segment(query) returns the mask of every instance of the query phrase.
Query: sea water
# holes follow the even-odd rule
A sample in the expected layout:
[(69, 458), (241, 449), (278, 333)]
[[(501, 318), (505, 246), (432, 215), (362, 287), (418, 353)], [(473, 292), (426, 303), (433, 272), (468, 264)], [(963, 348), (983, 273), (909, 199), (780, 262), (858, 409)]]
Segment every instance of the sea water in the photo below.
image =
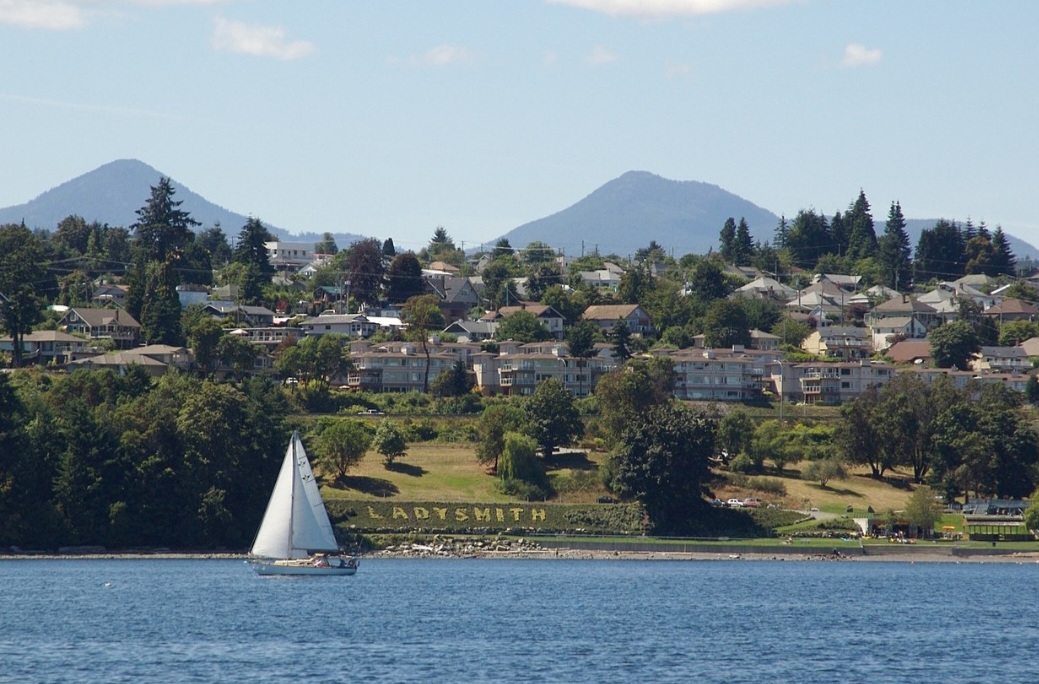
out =
[(0, 683), (131, 682), (567, 682), (1039, 682), (1039, 565), (991, 563), (555, 560), (413, 560), (365, 559), (355, 577), (259, 578), (240, 560), (0, 560)]

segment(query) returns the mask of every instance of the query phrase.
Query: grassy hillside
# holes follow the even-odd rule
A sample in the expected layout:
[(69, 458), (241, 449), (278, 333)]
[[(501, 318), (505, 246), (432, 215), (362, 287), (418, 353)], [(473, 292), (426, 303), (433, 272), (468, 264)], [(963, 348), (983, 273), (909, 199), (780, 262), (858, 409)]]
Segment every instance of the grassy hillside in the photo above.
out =
[[(370, 452), (343, 482), (324, 484), (323, 493), (326, 499), (399, 502), (430, 501), (466, 503), (507, 503), (516, 499), (498, 491), (496, 477), (478, 463), (472, 445), (428, 443), (409, 444), (408, 455), (389, 469), (376, 452)], [(801, 479), (799, 465), (793, 463), (781, 475), (773, 473), (751, 476), (743, 483), (732, 484), (722, 472), (713, 493), (720, 499), (754, 497), (792, 509), (818, 508), (823, 511), (842, 512), (850, 505), (857, 511), (871, 507), (877, 512), (902, 509), (912, 490), (905, 473), (895, 471), (882, 481), (871, 478), (866, 470), (853, 468), (847, 481), (830, 481), (826, 487)], [(605, 454), (594, 453), (586, 454), (565, 453), (557, 455), (549, 464), (549, 474), (557, 494), (554, 502), (573, 504), (595, 503), (599, 497), (611, 495), (600, 484), (597, 470)], [(786, 493), (782, 495), (756, 489), (763, 479), (767, 482), (762, 487), (768, 490), (768, 481), (780, 481)]]

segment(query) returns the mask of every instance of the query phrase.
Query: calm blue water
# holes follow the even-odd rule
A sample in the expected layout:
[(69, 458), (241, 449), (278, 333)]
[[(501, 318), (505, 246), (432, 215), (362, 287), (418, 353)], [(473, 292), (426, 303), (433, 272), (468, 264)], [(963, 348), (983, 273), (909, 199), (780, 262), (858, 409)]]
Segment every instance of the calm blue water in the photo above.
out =
[(239, 560), (34, 560), (0, 562), (0, 682), (150, 682), (608, 682), (1039, 682), (1039, 565), (824, 562), (430, 560), (365, 560), (355, 578), (258, 578)]

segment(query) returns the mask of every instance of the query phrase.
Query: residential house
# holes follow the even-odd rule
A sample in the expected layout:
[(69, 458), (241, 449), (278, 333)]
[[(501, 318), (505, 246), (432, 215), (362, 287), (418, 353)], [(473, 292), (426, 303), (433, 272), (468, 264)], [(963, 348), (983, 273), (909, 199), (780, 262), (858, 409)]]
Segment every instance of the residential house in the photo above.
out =
[(921, 339), (926, 337), (927, 331), (917, 318), (909, 316), (893, 316), (876, 320), (870, 328), (873, 348), (878, 351), (883, 351), (896, 342), (905, 339)]
[(752, 266), (741, 266), (733, 264), (726, 264), (722, 270), (724, 274), (734, 276), (749, 281), (754, 281), (765, 277), (765, 273), (756, 267)]
[(849, 293), (854, 292), (859, 288), (862, 278), (860, 275), (834, 274), (820, 273), (813, 275), (813, 283), (829, 282)]
[(498, 321), (475, 321), (459, 319), (455, 321), (446, 327), (443, 332), (456, 335), (460, 341), (464, 340), (474, 342), (478, 342), (493, 339), (495, 335), (498, 325)]
[(773, 351), (778, 350), (782, 339), (781, 337), (755, 328), (750, 331), (750, 341), (749, 348), (753, 350), (764, 351)]
[(839, 326), (835, 325), (820, 328), (811, 333), (802, 343), (801, 347), (809, 353), (848, 360), (868, 359), (872, 352), (872, 341), (869, 329), (849, 326)]
[(596, 288), (613, 291), (617, 291), (619, 287), (623, 273), (619, 273), (608, 269), (601, 269), (590, 271), (579, 271), (578, 274), (582, 285), (587, 285)]
[[(352, 366), (347, 375), (346, 385), (352, 389), (375, 392), (390, 392), (399, 393), (423, 390), (427, 375), (427, 359), (420, 346), (413, 343), (392, 343), (369, 347), (363, 351), (351, 351)], [(431, 351), (428, 361), (428, 379), (430, 383), (441, 373), (452, 368), (458, 357), (452, 352), (436, 348)]]
[(681, 400), (717, 401), (745, 401), (760, 398), (770, 376), (771, 367), (779, 361), (779, 352), (761, 352), (737, 346), (730, 349), (687, 349), (668, 354), (674, 365), (675, 375), (674, 396)]
[(298, 340), (303, 337), (305, 331), (297, 327), (275, 326), (239, 328), (230, 330), (227, 334), (241, 338), (264, 349), (268, 353), (273, 353), (276, 348), (290, 338)]
[(822, 292), (818, 291), (810, 292), (801, 291), (796, 294), (795, 298), (785, 304), (787, 310), (806, 314), (817, 321), (822, 325), (831, 318), (839, 318), (842, 313), (842, 308)]
[(893, 344), (884, 350), (884, 356), (896, 364), (928, 364), (931, 360), (931, 347), (929, 339), (904, 339)]
[(113, 304), (121, 308), (125, 306), (126, 296), (129, 288), (125, 285), (102, 282), (96, 285), (91, 298), (91, 302), (99, 307), (103, 307)]
[(149, 376), (158, 377), (164, 375), (170, 370), (171, 366), (146, 354), (139, 354), (134, 351), (125, 350), (77, 359), (68, 364), (69, 370), (83, 369), (87, 370), (110, 369), (123, 376), (132, 368), (142, 368)]
[[(784, 303), (788, 302), (797, 297), (797, 290), (781, 283), (774, 278), (764, 277), (759, 277), (736, 289), (734, 296), (762, 299)], [(682, 292), (688, 295), (688, 286)]]
[(209, 289), (201, 285), (190, 283), (185, 283), (175, 287), (181, 307), (184, 308), (193, 305), (206, 303), (210, 296)]
[(791, 364), (800, 382), (801, 392), (804, 402), (808, 404), (835, 405), (853, 399), (872, 386), (881, 387), (895, 377), (895, 368), (889, 364), (875, 363), (865, 359), (858, 361), (848, 361), (832, 363)]
[(1025, 373), (1032, 368), (1031, 362), (1025, 349), (1020, 346), (987, 346), (983, 345), (970, 361), (971, 368), (980, 373), (994, 372), (999, 373)]
[(229, 322), (238, 325), (245, 325), (261, 327), (266, 326), (273, 326), (275, 312), (263, 306), (240, 305), (230, 301), (213, 300), (205, 303), (203, 307), (204, 312), (224, 322)]
[(80, 335), (95, 340), (109, 340), (118, 349), (128, 349), (138, 346), (140, 338), (140, 324), (124, 310), (113, 308), (99, 308), (71, 307), (58, 322), (58, 328), (72, 334)]
[(902, 295), (878, 304), (865, 315), (865, 324), (872, 329), (880, 327), (879, 322), (886, 318), (914, 318), (914, 329), (922, 328), (928, 332), (943, 321), (942, 317), (934, 307), (911, 295)]
[[(83, 338), (60, 331), (54, 330), (38, 330), (22, 336), (22, 355), (23, 363), (47, 364), (64, 365), (70, 361), (91, 354), (89, 347), (89, 341)], [(0, 337), (0, 351), (10, 353), (14, 352), (14, 342), (11, 336)]]
[(460, 272), (459, 268), (449, 263), (442, 261), (435, 261), (431, 263), (426, 271), (441, 274), (456, 275)]
[(1034, 337), (1024, 341), (1020, 345), (1026, 352), (1027, 356), (1039, 358), (1039, 337)]
[(454, 320), (466, 318), (469, 312), (480, 305), (480, 297), (476, 289), (467, 277), (442, 274), (423, 275), (424, 279), (427, 286), (432, 293), (438, 296), (440, 308), (445, 320)]
[(558, 379), (566, 389), (576, 396), (587, 396), (593, 392), (600, 379), (617, 365), (609, 349), (597, 346), (597, 354), (589, 358), (579, 358), (571, 356), (564, 342), (545, 342), (511, 346), (496, 356), (488, 353), (477, 353), (472, 356), (474, 370), (480, 390), (488, 394), (529, 395), (533, 393), (538, 383), (550, 378)]
[(279, 241), (265, 242), (270, 264), (278, 272), (294, 272), (298, 271), (315, 260), (314, 243)]
[(355, 338), (368, 338), (378, 330), (378, 325), (372, 322), (363, 314), (339, 314), (331, 313), (305, 319), (298, 326), (304, 335), (316, 337), (327, 334), (337, 334)]
[(487, 323), (497, 323), (521, 311), (526, 311), (534, 315), (548, 331), (552, 337), (558, 339), (562, 338), (564, 331), (564, 317), (559, 312), (549, 305), (525, 302), (520, 305), (502, 307), (496, 311), (489, 311), (481, 317), (480, 322)]
[(1007, 298), (995, 304), (984, 311), (983, 315), (998, 322), (999, 324), (1016, 321), (1034, 321), (1039, 320), (1039, 308), (1029, 302), (1013, 298)]
[(632, 333), (644, 335), (652, 334), (654, 330), (649, 315), (639, 304), (621, 304), (619, 305), (594, 305), (587, 307), (581, 318), (592, 322), (605, 332), (609, 332), (618, 320), (623, 321)]

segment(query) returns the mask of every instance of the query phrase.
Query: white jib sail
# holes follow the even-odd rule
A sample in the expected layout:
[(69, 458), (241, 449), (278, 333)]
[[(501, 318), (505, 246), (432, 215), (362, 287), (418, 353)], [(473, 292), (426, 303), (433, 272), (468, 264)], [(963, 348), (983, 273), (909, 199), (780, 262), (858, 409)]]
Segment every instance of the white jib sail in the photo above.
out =
[(302, 558), (307, 556), (309, 551), (336, 551), (338, 546), (314, 476), (298, 433), (294, 433), (287, 450), (279, 474), (251, 552), (254, 556), (277, 559)]

